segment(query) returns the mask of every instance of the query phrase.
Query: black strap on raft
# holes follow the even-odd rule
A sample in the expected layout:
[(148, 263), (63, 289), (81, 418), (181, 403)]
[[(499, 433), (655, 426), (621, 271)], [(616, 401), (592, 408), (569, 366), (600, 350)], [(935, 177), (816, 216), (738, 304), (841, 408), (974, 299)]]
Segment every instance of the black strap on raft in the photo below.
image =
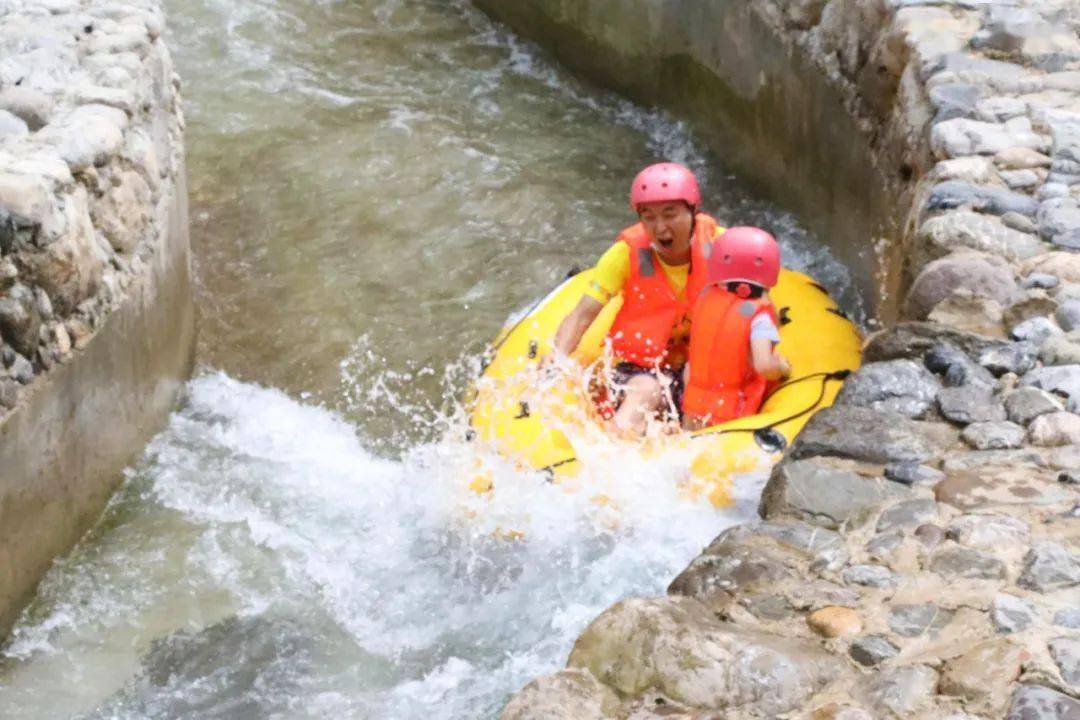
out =
[[(821, 386), (819, 394), (812, 404), (797, 413), (759, 427), (741, 428), (720, 428), (713, 430), (707, 430), (693, 435), (692, 439), (717, 435), (744, 433), (753, 433), (756, 442), (767, 452), (781, 452), (787, 447), (787, 441), (775, 428), (780, 425), (800, 418), (818, 408), (824, 398), (828, 382), (845, 380), (853, 371), (848, 368), (836, 371), (815, 373), (786, 381), (773, 389), (765, 399), (769, 399), (781, 390), (792, 385), (815, 379), (821, 379)], [(548, 483), (554, 480), (554, 469), (578, 460), (576, 457), (571, 457), (540, 469), (541, 472), (546, 474)]]

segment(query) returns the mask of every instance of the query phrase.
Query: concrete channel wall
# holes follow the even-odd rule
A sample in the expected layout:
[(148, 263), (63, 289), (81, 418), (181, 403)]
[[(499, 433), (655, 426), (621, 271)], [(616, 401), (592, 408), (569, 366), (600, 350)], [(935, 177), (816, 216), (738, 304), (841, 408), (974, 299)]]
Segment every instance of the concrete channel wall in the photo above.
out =
[(0, 639), (8, 631), (54, 558), (66, 552), (97, 519), (127, 466), (165, 422), (192, 368), (195, 336), (179, 84), (161, 35), (165, 21), (157, 0), (0, 0)]
[(671, 584), (666, 597), (628, 599), (603, 612), (579, 636), (564, 670), (534, 680), (508, 702), (502, 720), (690, 717), (843, 719), (1056, 720), (1080, 716), (1080, 246), (1080, 1), (1064, 0), (478, 0), (479, 4), (584, 73), (641, 101), (664, 106), (689, 119), (732, 164), (804, 216), (858, 272), (876, 266), (870, 289), (886, 327), (866, 340), (863, 367), (847, 381), (834, 406), (816, 414), (773, 471), (760, 499), (760, 520), (723, 531)]

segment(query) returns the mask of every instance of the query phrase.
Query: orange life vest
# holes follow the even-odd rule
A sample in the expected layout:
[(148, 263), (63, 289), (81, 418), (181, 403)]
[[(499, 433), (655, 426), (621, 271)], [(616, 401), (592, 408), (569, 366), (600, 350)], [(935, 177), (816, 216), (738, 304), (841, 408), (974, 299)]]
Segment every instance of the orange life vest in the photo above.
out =
[(705, 419), (712, 425), (759, 412), (767, 387), (767, 381), (753, 369), (750, 350), (751, 321), (767, 312), (774, 322), (778, 320), (772, 304), (764, 299), (744, 299), (718, 286), (710, 286), (698, 300), (693, 309), (693, 328), (689, 350), (690, 371), (683, 397), (683, 411), (685, 415)]
[(707, 259), (718, 228), (716, 221), (708, 215), (697, 213), (691, 247), (691, 263), (683, 300), (679, 299), (662, 268), (642, 222), (621, 231), (617, 241), (626, 243), (630, 249), (630, 272), (623, 290), (623, 304), (608, 333), (614, 355), (619, 359), (645, 367), (665, 366), (678, 367), (685, 363), (688, 351), (685, 341), (675, 342), (673, 336), (675, 328), (689, 316), (694, 301), (707, 284)]

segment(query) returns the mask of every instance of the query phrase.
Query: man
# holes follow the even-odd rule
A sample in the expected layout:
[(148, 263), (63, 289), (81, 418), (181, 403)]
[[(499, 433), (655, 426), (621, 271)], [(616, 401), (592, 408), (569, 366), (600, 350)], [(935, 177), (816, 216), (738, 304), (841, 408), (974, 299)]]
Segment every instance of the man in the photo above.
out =
[(617, 432), (624, 437), (644, 436), (649, 421), (666, 408), (676, 417), (681, 401), (681, 370), (688, 356), (690, 313), (694, 300), (708, 283), (707, 261), (712, 242), (722, 231), (712, 217), (697, 212), (701, 200), (699, 185), (690, 169), (675, 163), (659, 163), (643, 169), (633, 181), (629, 201), (641, 221), (621, 232), (613, 246), (598, 260), (593, 285), (557, 329), (553, 353), (544, 360), (549, 365), (555, 356), (572, 354), (588, 327), (612, 298), (621, 293), (624, 301), (607, 335), (615, 361), (610, 380), (611, 393), (616, 409), (612, 421)]

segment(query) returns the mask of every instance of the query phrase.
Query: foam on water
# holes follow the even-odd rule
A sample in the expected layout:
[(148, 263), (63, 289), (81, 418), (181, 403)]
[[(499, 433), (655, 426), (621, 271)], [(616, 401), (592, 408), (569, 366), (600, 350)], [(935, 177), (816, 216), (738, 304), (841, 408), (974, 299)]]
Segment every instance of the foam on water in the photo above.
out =
[[(261, 715), (314, 716), (345, 711), (379, 717), (453, 718), (494, 716), (506, 696), (535, 675), (560, 668), (574, 639), (592, 617), (621, 597), (662, 592), (667, 582), (724, 526), (752, 515), (760, 478), (745, 478), (740, 505), (724, 513), (680, 495), (675, 479), (686, 472), (680, 457), (644, 462), (615, 443), (590, 449), (594, 461), (574, 493), (455, 438), (415, 447), (399, 462), (373, 458), (349, 423), (327, 410), (297, 402), (278, 392), (210, 373), (190, 383), (188, 404), (154, 442), (91, 538), (49, 575), (31, 615), (19, 625), (6, 651), (0, 703), (14, 719), (84, 712), (89, 717), (163, 717), (196, 710), (204, 716), (244, 706)], [(492, 473), (498, 491), (479, 497), (465, 487), (478, 470)], [(56, 673), (85, 678), (57, 692), (42, 693)], [(107, 671), (87, 670), (108, 657)], [(610, 498), (603, 506), (591, 499), (598, 492)]]

